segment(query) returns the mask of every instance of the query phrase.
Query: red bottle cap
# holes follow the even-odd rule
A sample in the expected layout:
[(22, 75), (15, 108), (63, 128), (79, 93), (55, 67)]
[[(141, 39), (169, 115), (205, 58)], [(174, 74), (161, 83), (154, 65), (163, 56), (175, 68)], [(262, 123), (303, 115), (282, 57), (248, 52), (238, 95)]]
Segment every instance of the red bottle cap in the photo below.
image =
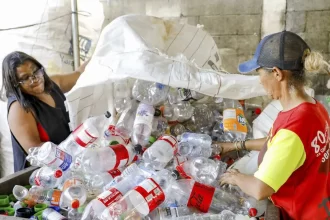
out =
[(60, 170), (56, 170), (54, 174), (55, 178), (60, 178), (62, 175), (62, 171)]
[(254, 208), (250, 208), (249, 211), (249, 216), (251, 217), (255, 217), (257, 214), (257, 210)]
[(80, 204), (79, 200), (75, 199), (74, 199), (71, 204), (72, 208), (75, 209), (79, 208)]
[(262, 110), (260, 108), (256, 108), (255, 110), (255, 114), (257, 114), (257, 115), (261, 114)]

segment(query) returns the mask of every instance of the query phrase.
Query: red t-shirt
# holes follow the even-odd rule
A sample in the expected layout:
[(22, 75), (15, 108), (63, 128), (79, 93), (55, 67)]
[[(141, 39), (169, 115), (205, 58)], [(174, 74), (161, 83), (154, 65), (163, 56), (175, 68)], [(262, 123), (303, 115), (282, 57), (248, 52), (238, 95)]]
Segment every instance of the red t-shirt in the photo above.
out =
[(261, 151), (259, 157), (259, 170), (255, 173), (255, 177), (258, 178), (273, 188), (275, 192), (271, 197), (272, 202), (281, 209), (283, 219), (312, 220), (330, 219), (330, 162), (329, 158), (330, 128), (330, 123), (328, 113), (324, 107), (318, 101), (316, 104), (308, 103), (301, 104), (295, 108), (285, 112), (280, 112), (274, 123), (267, 143)]

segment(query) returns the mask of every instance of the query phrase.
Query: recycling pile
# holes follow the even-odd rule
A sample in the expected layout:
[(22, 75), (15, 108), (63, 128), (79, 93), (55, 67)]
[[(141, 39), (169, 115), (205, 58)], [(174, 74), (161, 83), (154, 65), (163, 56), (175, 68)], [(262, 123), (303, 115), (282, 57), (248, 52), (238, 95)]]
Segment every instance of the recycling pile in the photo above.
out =
[(59, 145), (48, 142), (40, 147), (31, 148), (27, 159), (31, 165), (42, 167), (33, 172), (29, 181), (33, 188), (16, 185), (13, 189), (13, 194), (18, 201), (14, 206), (16, 212), (26, 206), (31, 208), (38, 204), (44, 204), (46, 209), (36, 213), (30, 218), (41, 219), (169, 219), (248, 219), (262, 215), (265, 210), (265, 205), (246, 195), (234, 186), (219, 187), (219, 178), (226, 171), (228, 164), (221, 160), (221, 151), (212, 141), (233, 142), (251, 137), (251, 129), (244, 116), (244, 109), (238, 101), (208, 97), (190, 90), (170, 87), (157, 83), (130, 79), (126, 79), (115, 83), (115, 106), (118, 116), (112, 116), (107, 112), (103, 115), (90, 118), (73, 131), (71, 135)]

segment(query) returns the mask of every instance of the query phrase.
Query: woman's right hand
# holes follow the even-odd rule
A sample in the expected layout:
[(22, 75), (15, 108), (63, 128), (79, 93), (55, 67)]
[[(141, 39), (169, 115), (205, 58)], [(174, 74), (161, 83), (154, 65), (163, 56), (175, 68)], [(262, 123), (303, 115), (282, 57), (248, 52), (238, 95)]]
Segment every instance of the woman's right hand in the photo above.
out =
[(236, 150), (235, 143), (231, 143), (219, 142), (216, 141), (212, 143), (212, 148), (213, 146), (214, 150), (219, 152), (221, 154), (219, 155), (223, 155), (229, 152)]

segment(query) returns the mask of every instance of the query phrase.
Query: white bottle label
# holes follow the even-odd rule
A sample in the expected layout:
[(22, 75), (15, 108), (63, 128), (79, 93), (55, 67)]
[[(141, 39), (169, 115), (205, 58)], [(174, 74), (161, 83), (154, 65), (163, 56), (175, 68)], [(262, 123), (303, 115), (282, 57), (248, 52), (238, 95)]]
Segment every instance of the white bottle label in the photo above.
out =
[(147, 125), (151, 130), (152, 123), (154, 116), (154, 110), (153, 106), (141, 103), (138, 108), (137, 110), (136, 117), (134, 122), (134, 126), (138, 124), (143, 124)]
[(169, 143), (173, 150), (174, 154), (175, 155), (176, 155), (178, 148), (177, 143), (178, 143), (176, 138), (173, 136), (168, 135), (164, 135), (162, 136), (157, 140), (162, 140), (167, 142), (168, 143)]
[(85, 128), (83, 124), (81, 124), (77, 129), (72, 132), (73, 138), (80, 146), (85, 147), (89, 144), (94, 142), (97, 138), (88, 133), (87, 129)]
[(149, 213), (153, 211), (156, 208), (164, 201), (165, 201), (165, 195), (163, 191), (159, 185), (151, 178), (144, 180), (143, 182), (133, 189), (137, 192), (143, 197), (148, 205), (149, 209)]
[(103, 203), (105, 207), (109, 207), (112, 203), (116, 202), (120, 199), (121, 199), (123, 195), (122, 195), (120, 191), (115, 188), (110, 188), (109, 190), (105, 191), (97, 197), (98, 200)]

